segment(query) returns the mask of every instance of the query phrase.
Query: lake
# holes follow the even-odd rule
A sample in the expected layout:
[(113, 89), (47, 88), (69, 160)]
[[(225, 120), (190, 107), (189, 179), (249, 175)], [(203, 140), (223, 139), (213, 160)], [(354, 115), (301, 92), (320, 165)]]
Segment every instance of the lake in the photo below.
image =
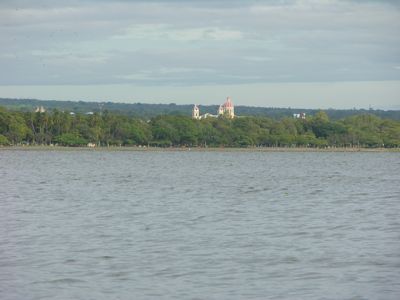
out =
[(328, 152), (184, 151), (110, 151), (102, 150), (42, 151), (0, 150), (0, 299), (17, 299), (400, 299), (400, 153)]

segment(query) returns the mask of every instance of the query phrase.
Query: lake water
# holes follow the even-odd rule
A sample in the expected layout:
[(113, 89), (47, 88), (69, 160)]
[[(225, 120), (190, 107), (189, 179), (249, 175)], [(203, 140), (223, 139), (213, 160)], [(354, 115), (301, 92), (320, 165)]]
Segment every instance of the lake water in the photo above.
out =
[(400, 299), (400, 153), (253, 152), (139, 151), (34, 151), (0, 150), (0, 299), (389, 299)]

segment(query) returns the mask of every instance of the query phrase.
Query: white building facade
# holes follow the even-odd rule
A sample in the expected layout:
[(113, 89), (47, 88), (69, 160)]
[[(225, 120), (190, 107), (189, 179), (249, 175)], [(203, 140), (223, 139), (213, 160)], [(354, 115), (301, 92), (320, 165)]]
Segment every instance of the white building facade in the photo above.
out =
[(214, 115), (207, 113), (203, 115), (200, 115), (200, 111), (198, 105), (194, 105), (192, 112), (192, 118), (195, 119), (204, 119), (208, 117), (224, 117), (232, 119), (235, 117), (234, 108), (233, 102), (232, 101), (230, 97), (227, 97), (226, 101), (218, 107), (217, 115)]

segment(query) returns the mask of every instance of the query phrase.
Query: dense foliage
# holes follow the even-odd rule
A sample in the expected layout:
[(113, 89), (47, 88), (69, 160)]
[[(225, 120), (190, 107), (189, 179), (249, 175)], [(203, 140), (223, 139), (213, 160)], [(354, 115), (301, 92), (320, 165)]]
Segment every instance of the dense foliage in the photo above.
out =
[(107, 112), (89, 114), (73, 114), (56, 110), (42, 113), (10, 111), (0, 107), (0, 145), (36, 144), (43, 145), (55, 144), (67, 146), (82, 146), (91, 143), (102, 146), (117, 145), (127, 146), (132, 145), (140, 145), (166, 147), (174, 146), (229, 147), (252, 147), (256, 146), (275, 147), (325, 147), (329, 146), (338, 147), (400, 147), (400, 122), (366, 114), (348, 117), (337, 121), (331, 121), (325, 112), (320, 111), (313, 116), (306, 119), (283, 118), (279, 120), (263, 117), (238, 117), (234, 119), (218, 118), (210, 118), (202, 120), (194, 120), (187, 116), (171, 115), (160, 115), (148, 120)]
[[(73, 101), (40, 100), (30, 99), (16, 99), (0, 98), (0, 105), (10, 110), (23, 111), (34, 111), (36, 107), (42, 106), (47, 110), (57, 109), (61, 111), (69, 111), (77, 113), (100, 112), (107, 110), (107, 111), (119, 114), (137, 117), (146, 120), (161, 115), (191, 115), (193, 105), (161, 104), (127, 103), (103, 102)], [(235, 110), (236, 115), (249, 116), (266, 117), (274, 119), (281, 119), (285, 117), (292, 117), (294, 113), (305, 113), (308, 115), (314, 115), (319, 111), (314, 109), (282, 108), (242, 106), (236, 105)], [(400, 120), (400, 110), (396, 110), (354, 109), (329, 109), (325, 111), (331, 120), (338, 120), (347, 117), (362, 114), (372, 114), (382, 118)], [(218, 105), (200, 105), (201, 114), (207, 113), (216, 114)]]

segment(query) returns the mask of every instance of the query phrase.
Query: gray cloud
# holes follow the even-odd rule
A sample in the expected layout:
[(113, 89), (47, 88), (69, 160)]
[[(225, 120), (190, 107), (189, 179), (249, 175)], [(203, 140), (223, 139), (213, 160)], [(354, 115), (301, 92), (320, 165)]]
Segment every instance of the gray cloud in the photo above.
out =
[(75, 84), (106, 84), (127, 83), (137, 85), (169, 85), (232, 84), (282, 82), (348, 81), (400, 80), (400, 48), (400, 11), (396, 1), (318, 1), (308, 0), (274, 1), (96, 1), (30, 1), (18, 0), (0, 2), (0, 67), (0, 82), (4, 85)]

